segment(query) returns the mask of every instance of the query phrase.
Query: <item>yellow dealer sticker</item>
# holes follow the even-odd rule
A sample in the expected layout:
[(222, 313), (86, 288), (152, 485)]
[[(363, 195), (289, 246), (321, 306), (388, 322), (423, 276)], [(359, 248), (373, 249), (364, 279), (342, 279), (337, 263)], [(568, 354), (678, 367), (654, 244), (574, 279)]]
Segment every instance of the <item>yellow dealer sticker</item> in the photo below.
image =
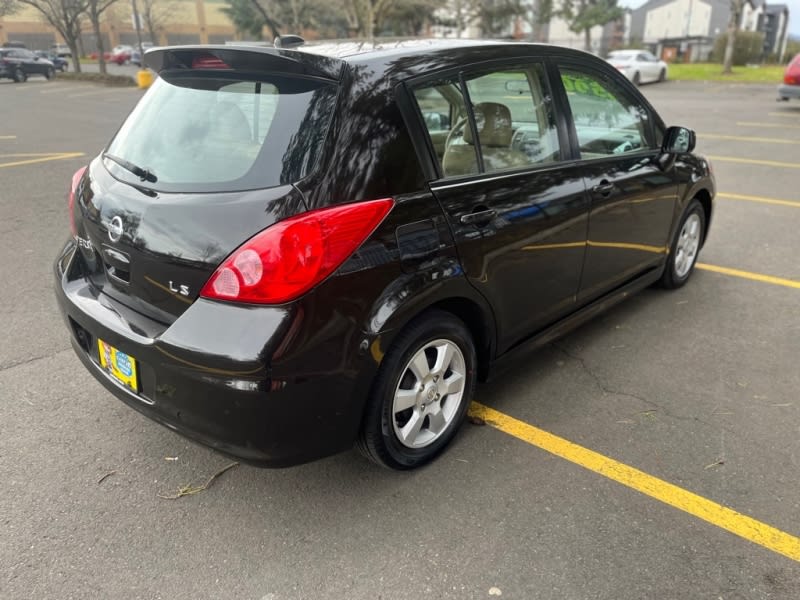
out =
[(109, 344), (99, 339), (98, 340), (98, 345), (100, 365), (109, 375), (120, 383), (134, 392), (138, 392), (138, 385), (136, 363), (134, 358), (118, 350)]

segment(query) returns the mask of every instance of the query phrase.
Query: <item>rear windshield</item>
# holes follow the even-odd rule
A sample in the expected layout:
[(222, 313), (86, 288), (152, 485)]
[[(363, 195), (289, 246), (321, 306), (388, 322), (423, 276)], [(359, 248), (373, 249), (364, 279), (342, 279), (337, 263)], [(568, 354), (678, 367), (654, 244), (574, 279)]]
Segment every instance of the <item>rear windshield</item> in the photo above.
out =
[(306, 176), (313, 167), (325, 136), (335, 102), (336, 86), (331, 83), (293, 76), (267, 75), (257, 80), (230, 73), (208, 75), (181, 73), (159, 77), (122, 126), (108, 147), (106, 153), (150, 172), (156, 181), (143, 183), (137, 176), (109, 159), (103, 162), (114, 177), (158, 191), (204, 192), (258, 189), (296, 182)]

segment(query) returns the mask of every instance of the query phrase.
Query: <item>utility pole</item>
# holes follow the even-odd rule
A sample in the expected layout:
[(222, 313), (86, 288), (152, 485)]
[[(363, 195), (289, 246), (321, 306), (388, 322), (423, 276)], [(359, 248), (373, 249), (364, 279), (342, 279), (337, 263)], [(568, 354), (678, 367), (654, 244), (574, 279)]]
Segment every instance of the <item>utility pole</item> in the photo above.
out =
[(134, 21), (134, 26), (136, 31), (138, 43), (139, 55), (143, 66), (143, 56), (144, 54), (142, 44), (141, 32), (139, 12), (137, 7), (136, 0), (131, 0), (132, 4), (132, 8)]

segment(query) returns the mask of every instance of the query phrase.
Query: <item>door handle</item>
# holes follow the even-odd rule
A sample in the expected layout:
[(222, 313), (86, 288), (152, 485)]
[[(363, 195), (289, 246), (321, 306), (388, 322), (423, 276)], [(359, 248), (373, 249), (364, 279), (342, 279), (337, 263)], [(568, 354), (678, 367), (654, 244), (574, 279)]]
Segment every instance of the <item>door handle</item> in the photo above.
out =
[(494, 209), (488, 209), (475, 212), (461, 216), (460, 219), (461, 224), (466, 225), (484, 225), (486, 224), (496, 217), (497, 213)]
[(615, 184), (606, 180), (602, 180), (600, 183), (592, 188), (593, 193), (604, 197), (609, 195), (615, 188)]

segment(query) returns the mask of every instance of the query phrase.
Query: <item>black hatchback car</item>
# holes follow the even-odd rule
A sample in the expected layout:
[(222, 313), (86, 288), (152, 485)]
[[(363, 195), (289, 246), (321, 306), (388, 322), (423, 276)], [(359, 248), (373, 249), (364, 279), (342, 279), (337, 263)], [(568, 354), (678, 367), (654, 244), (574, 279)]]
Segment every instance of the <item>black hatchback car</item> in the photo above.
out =
[(160, 75), (102, 153), (74, 175), (68, 201), (72, 235), (55, 263), (57, 297), (77, 353), (88, 370), (119, 399), (167, 427), (229, 455), (260, 466), (285, 466), (322, 457), (356, 445), (372, 460), (393, 468), (410, 469), (431, 459), (451, 441), (464, 417), (477, 380), (486, 378), (495, 359), (542, 344), (646, 286), (679, 287), (690, 277), (711, 219), (715, 189), (709, 162), (693, 154), (694, 132), (666, 126), (637, 89), (606, 62), (582, 52), (530, 44), (420, 41), (378, 46), (361, 44), (307, 45), (294, 48), (176, 47), (148, 51), (144, 61)]

